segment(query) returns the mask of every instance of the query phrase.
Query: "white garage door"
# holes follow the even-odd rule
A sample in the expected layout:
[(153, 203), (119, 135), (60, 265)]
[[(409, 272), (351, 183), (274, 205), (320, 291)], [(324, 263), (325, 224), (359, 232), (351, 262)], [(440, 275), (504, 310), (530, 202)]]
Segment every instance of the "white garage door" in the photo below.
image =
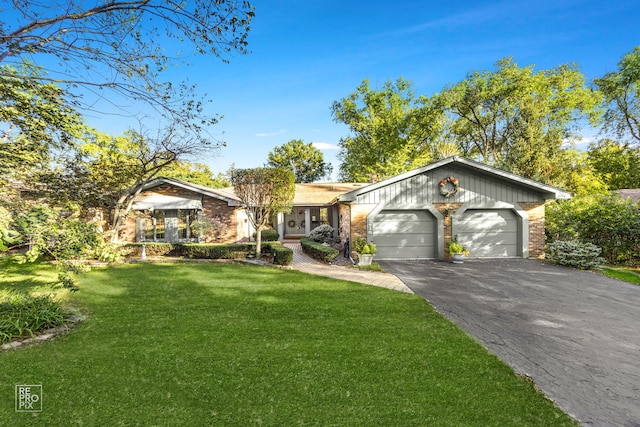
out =
[(461, 218), (456, 219), (454, 223), (454, 232), (458, 239), (470, 252), (470, 257), (482, 257), (493, 258), (522, 256), (518, 244), (518, 216), (511, 210), (506, 209), (484, 210), (468, 209), (463, 213)]
[(418, 210), (383, 210), (374, 218), (373, 227), (373, 240), (377, 247), (377, 259), (412, 259), (435, 258), (436, 226), (437, 222), (430, 212)]

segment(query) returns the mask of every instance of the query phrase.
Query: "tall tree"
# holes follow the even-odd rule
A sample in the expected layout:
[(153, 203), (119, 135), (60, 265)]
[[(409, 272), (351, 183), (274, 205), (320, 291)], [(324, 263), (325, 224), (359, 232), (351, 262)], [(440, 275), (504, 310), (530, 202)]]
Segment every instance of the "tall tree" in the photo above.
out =
[(591, 143), (589, 147), (588, 154), (589, 163), (600, 177), (602, 181), (606, 183), (610, 190), (614, 190), (632, 188), (640, 188), (640, 147), (633, 147), (626, 143), (620, 143), (606, 138), (595, 143)]
[(640, 46), (636, 46), (633, 50), (625, 55), (619, 62), (617, 71), (607, 73), (602, 78), (596, 78), (594, 81), (604, 95), (607, 108), (605, 114), (605, 130), (612, 131), (621, 139), (631, 138), (631, 142), (636, 145), (640, 143)]
[(213, 188), (221, 188), (230, 187), (231, 183), (224, 174), (220, 173), (214, 175), (209, 166), (202, 163), (193, 163), (186, 161), (176, 161), (160, 172), (163, 177), (180, 179), (191, 183), (206, 186)]
[(254, 168), (252, 169), (233, 169), (229, 172), (235, 194), (241, 201), (243, 207), (247, 210), (249, 219), (256, 232), (256, 253), (259, 258), (261, 252), (261, 232), (275, 214), (289, 212), (292, 206), (295, 189), (295, 178), (293, 172), (287, 169), (277, 168)]
[(216, 122), (216, 118), (205, 113), (202, 98), (195, 97), (196, 92), (186, 81), (181, 84), (161, 81), (160, 74), (174, 65), (187, 62), (189, 56), (200, 54), (220, 57), (226, 62), (229, 55), (235, 52), (246, 53), (249, 26), (254, 14), (254, 7), (245, 0), (197, 0), (186, 2), (171, 0), (117, 0), (41, 2), (36, 0), (3, 3), (0, 25), (0, 64), (22, 64), (26, 58), (32, 58), (39, 65), (50, 64), (46, 75), (24, 74), (8, 68), (0, 69), (0, 76), (38, 82), (55, 82), (80, 95), (74, 88), (83, 87), (85, 95), (92, 93), (100, 96), (103, 89), (110, 90), (129, 100), (146, 102), (164, 114), (173, 123), (178, 123), (192, 131), (200, 132), (203, 126)]
[(415, 96), (410, 82), (399, 77), (395, 82), (387, 81), (380, 90), (371, 90), (368, 79), (362, 82), (355, 92), (339, 101), (335, 101), (332, 106), (332, 113), (335, 121), (349, 125), (351, 135), (340, 140), (340, 155), (342, 162), (340, 168), (340, 180), (345, 181), (366, 181), (373, 173), (383, 179), (426, 164), (431, 158), (431, 148), (432, 126), (427, 123), (437, 122), (438, 118), (424, 112), (434, 113), (432, 109), (419, 109), (420, 102)]
[(436, 96), (436, 104), (456, 121), (452, 127), (464, 155), (480, 157), (482, 161), (528, 177), (548, 182), (555, 182), (554, 172), (561, 167), (559, 154), (563, 149), (563, 142), (575, 134), (581, 120), (588, 119), (595, 124), (599, 117), (600, 95), (585, 86), (585, 76), (573, 65), (562, 65), (552, 69), (535, 72), (533, 66), (519, 67), (510, 57), (497, 62), (495, 71), (474, 71), (468, 74), (466, 79), (444, 90)]
[(9, 66), (0, 66), (0, 177), (30, 180), (33, 172), (47, 167), (54, 154), (68, 151), (77, 145), (77, 140), (82, 137), (86, 130), (83, 121), (71, 103), (67, 101), (61, 88), (53, 83), (44, 83), (11, 77), (10, 74), (24, 74), (35, 77), (41, 72), (33, 67), (17, 69)]
[(325, 163), (323, 153), (318, 149), (314, 147), (312, 143), (306, 143), (302, 140), (292, 140), (280, 146), (274, 148), (268, 155), (267, 167), (290, 169), (294, 174), (296, 182), (301, 183), (310, 183), (331, 175), (333, 169), (331, 163)]

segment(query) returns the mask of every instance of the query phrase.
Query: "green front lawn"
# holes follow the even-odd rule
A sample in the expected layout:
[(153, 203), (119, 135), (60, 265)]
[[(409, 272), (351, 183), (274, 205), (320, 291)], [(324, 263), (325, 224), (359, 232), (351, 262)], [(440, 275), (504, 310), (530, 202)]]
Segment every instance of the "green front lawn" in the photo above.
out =
[[(88, 319), (61, 338), (24, 349), (0, 352), (0, 425), (157, 425), (282, 426), (299, 425), (372, 426), (451, 425), (504, 426), (574, 425), (570, 419), (527, 382), (439, 314), (418, 296), (273, 268), (229, 264), (210, 263), (204, 264), (135, 264), (96, 270), (81, 279), (80, 291), (63, 297), (88, 315)], [(43, 384), (43, 409), (42, 413), (14, 413), (15, 385)], [(2, 270), (0, 287), (42, 288), (42, 283), (32, 280), (13, 267)], [(53, 276), (44, 265), (34, 270), (45, 282)]]
[(636, 268), (614, 267), (603, 267), (599, 269), (605, 276), (632, 283), (640, 285), (640, 269)]

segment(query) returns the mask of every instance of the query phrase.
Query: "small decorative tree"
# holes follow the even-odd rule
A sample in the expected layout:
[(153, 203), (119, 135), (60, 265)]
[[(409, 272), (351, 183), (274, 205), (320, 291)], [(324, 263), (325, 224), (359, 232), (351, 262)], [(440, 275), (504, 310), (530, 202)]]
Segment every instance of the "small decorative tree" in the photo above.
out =
[(230, 176), (236, 196), (241, 200), (242, 206), (248, 211), (248, 217), (256, 232), (256, 256), (261, 257), (261, 232), (267, 225), (274, 214), (290, 212), (292, 206), (295, 189), (295, 178), (293, 173), (289, 170), (278, 168), (255, 168), (251, 169), (231, 169)]

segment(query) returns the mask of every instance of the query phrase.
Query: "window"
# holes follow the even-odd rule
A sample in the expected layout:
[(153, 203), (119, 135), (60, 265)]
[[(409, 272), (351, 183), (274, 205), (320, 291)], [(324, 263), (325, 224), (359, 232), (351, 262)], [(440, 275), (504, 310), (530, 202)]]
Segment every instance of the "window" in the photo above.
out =
[(323, 224), (329, 224), (328, 208), (320, 208), (320, 223)]
[(197, 209), (180, 209), (176, 210), (155, 210), (148, 213), (141, 211), (139, 215), (142, 219), (144, 226), (144, 239), (147, 241), (174, 241), (189, 240), (195, 238), (190, 229), (191, 224), (197, 220)]

